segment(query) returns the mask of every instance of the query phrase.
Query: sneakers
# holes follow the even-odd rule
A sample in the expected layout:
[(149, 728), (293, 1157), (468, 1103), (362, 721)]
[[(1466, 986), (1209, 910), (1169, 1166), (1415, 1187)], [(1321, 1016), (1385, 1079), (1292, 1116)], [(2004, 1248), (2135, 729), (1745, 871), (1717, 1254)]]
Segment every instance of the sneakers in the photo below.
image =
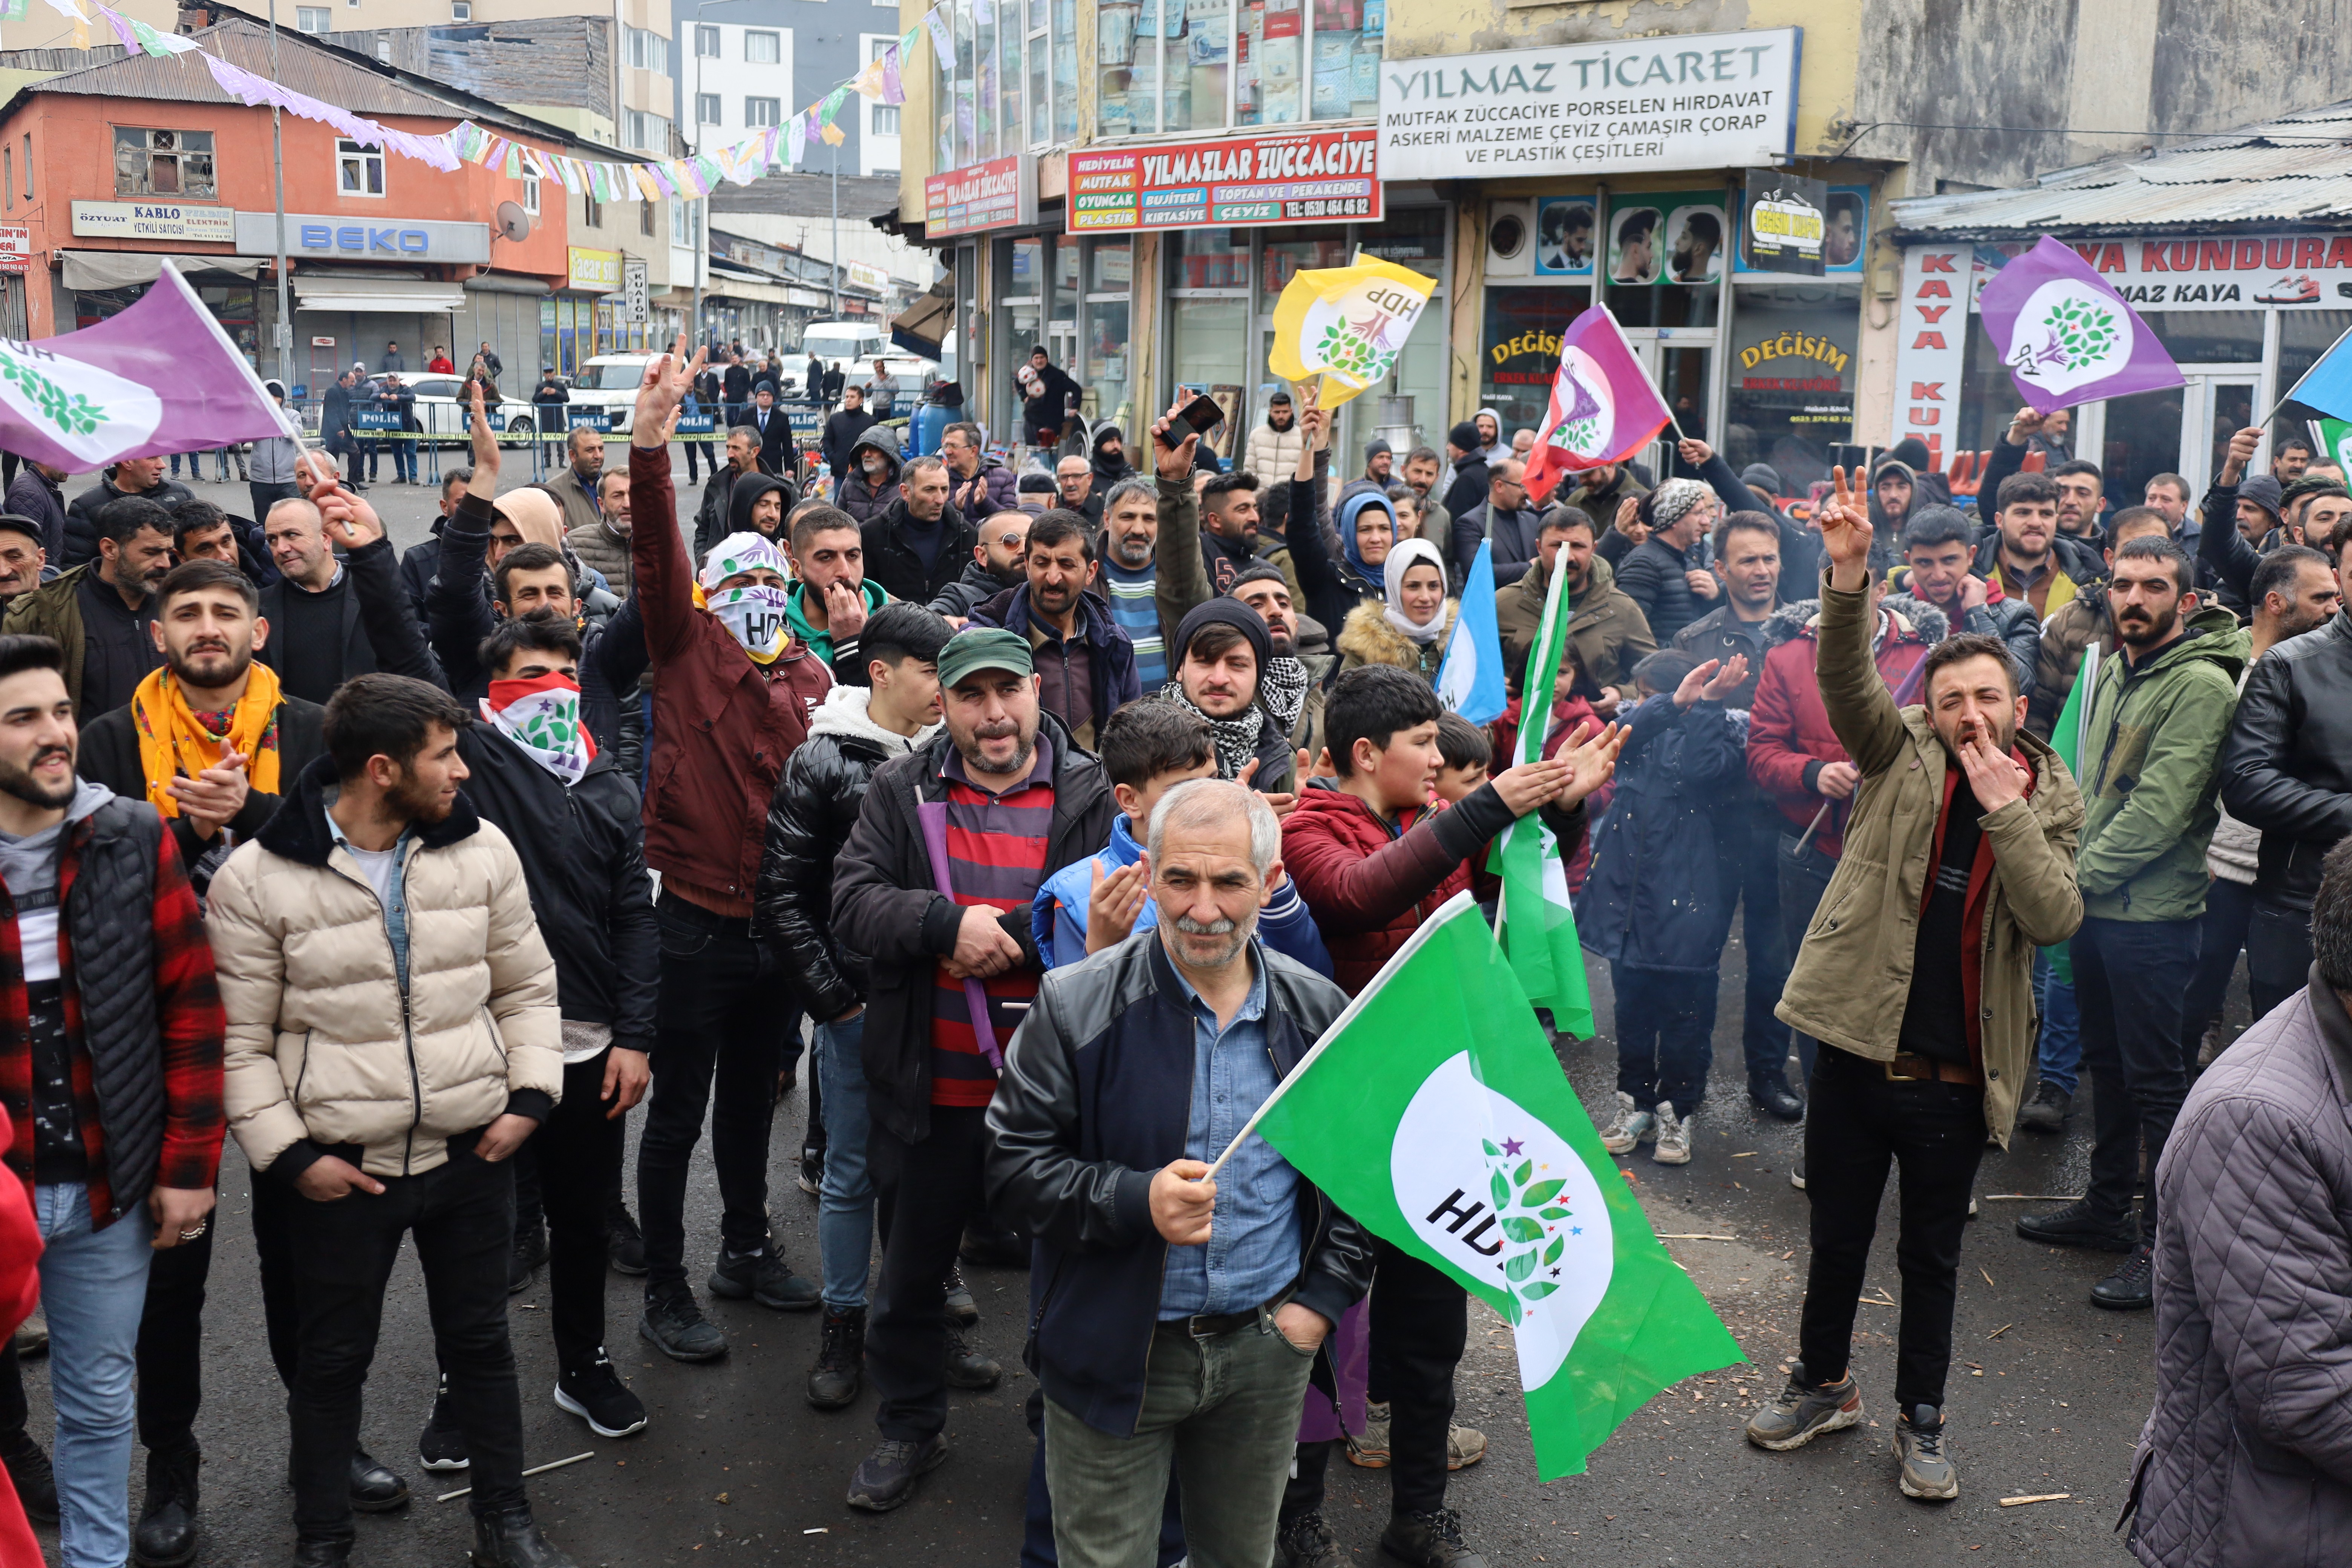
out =
[(1349, 1462), (1360, 1468), (1375, 1469), (1388, 1468), (1391, 1461), (1391, 1405), (1385, 1402), (1367, 1402), (1364, 1431), (1360, 1435), (1350, 1434), (1346, 1436), (1346, 1454)]
[(2112, 1275), (2092, 1286), (2089, 1298), (2094, 1305), (2115, 1310), (2148, 1310), (2152, 1305), (2152, 1249), (2145, 1245), (2135, 1248), (2128, 1258)]
[(1793, 1188), (1801, 1192), (1807, 1190), (1807, 1178), (1804, 1154), (1800, 1152), (1791, 1169), (1790, 1177), (1790, 1184)]
[(1904, 1495), (1916, 1499), (1944, 1501), (1957, 1499), (1960, 1491), (1956, 1468), (1944, 1447), (1944, 1426), (1939, 1407), (1922, 1404), (1899, 1416), (1893, 1446), (1900, 1462), (1899, 1487)]
[(37, 1521), (54, 1524), (58, 1521), (57, 1489), (50, 1457), (22, 1427), (0, 1438), (0, 1458), (27, 1516)]
[(980, 1315), (971, 1290), (963, 1279), (959, 1263), (952, 1265), (943, 1284), (946, 1291), (945, 1310), (951, 1321), (959, 1326), (968, 1328), (977, 1323)]
[(866, 1307), (838, 1308), (825, 1307), (818, 1358), (808, 1374), (805, 1392), (808, 1404), (820, 1410), (837, 1410), (853, 1404), (861, 1391), (865, 1336), (867, 1314)]
[(1654, 1164), (1683, 1165), (1690, 1163), (1692, 1133), (1696, 1115), (1696, 1110), (1689, 1116), (1678, 1117), (1671, 1101), (1661, 1100), (1656, 1109), (1656, 1138), (1653, 1157)]
[(2139, 1244), (2137, 1226), (2129, 1214), (2113, 1221), (2096, 1216), (2086, 1199), (2077, 1199), (2053, 1211), (2040, 1215), (2021, 1216), (2015, 1223), (2016, 1233), (2022, 1238), (2048, 1245), (2075, 1247), (2121, 1253), (2132, 1252)]
[(1633, 1153), (1642, 1141), (1654, 1138), (1658, 1121), (1654, 1113), (1638, 1109), (1632, 1095), (1621, 1090), (1616, 1093), (1617, 1110), (1615, 1117), (1600, 1131), (1605, 1148), (1612, 1154), (1622, 1155)]
[(1752, 1103), (1778, 1120), (1793, 1122), (1801, 1120), (1804, 1114), (1804, 1104), (1787, 1082), (1784, 1071), (1751, 1075), (1748, 1091)]
[(1381, 1551), (1416, 1568), (1486, 1568), (1484, 1558), (1467, 1546), (1461, 1536), (1459, 1515), (1454, 1509), (1393, 1513), (1380, 1540)]
[(1448, 1431), (1447, 1468), (1449, 1471), (1458, 1470), (1477, 1464), (1486, 1455), (1487, 1440), (1484, 1433), (1478, 1429), (1458, 1425), (1450, 1425)]
[(949, 1453), (943, 1434), (935, 1434), (919, 1443), (886, 1439), (856, 1468), (846, 1499), (848, 1506), (873, 1512), (887, 1512), (902, 1505), (914, 1495), (919, 1478), (943, 1462)]
[(614, 1271), (629, 1276), (644, 1276), (647, 1271), (643, 1237), (639, 1227), (624, 1202), (615, 1201), (606, 1215), (605, 1233), (609, 1266)]
[(771, 1244), (753, 1254), (739, 1257), (722, 1247), (706, 1284), (714, 1295), (732, 1300), (751, 1299), (770, 1309), (779, 1310), (810, 1310), (821, 1305), (822, 1292), (819, 1284), (792, 1272)]
[(2017, 1113), (2018, 1125), (2038, 1132), (2055, 1134), (2063, 1131), (2072, 1112), (2072, 1095), (2044, 1079), (2039, 1085), (2033, 1097)]
[(631, 1436), (646, 1426), (646, 1415), (643, 1402), (622, 1383), (607, 1354), (600, 1346), (595, 1360), (583, 1366), (562, 1372), (553, 1391), (553, 1402), (566, 1412), (583, 1417), (596, 1435), (613, 1439)]
[(948, 1331), (948, 1347), (944, 1373), (946, 1384), (954, 1388), (976, 1391), (992, 1389), (1002, 1381), (1003, 1370), (1000, 1363), (970, 1345), (961, 1330), (951, 1327)]
[(476, 1516), (476, 1544), (469, 1559), (473, 1568), (575, 1568), (572, 1560), (551, 1543), (534, 1522), (528, 1508), (520, 1506), (495, 1513)]
[(193, 1447), (148, 1454), (145, 1507), (133, 1531), (131, 1560), (142, 1568), (177, 1568), (194, 1561), (199, 1545), (196, 1518), (199, 1451)]
[(510, 1257), (509, 1284), (509, 1294), (518, 1293), (529, 1288), (538, 1268), (546, 1262), (549, 1256), (549, 1242), (544, 1225), (518, 1226)]
[(451, 1471), (468, 1468), (469, 1458), (463, 1433), (450, 1413), (446, 1374), (442, 1379), (426, 1426), (418, 1438), (420, 1466), (428, 1472)]
[(1280, 1523), (1277, 1530), (1276, 1568), (1342, 1568), (1343, 1560), (1334, 1537), (1319, 1510), (1313, 1510)]
[(682, 1283), (656, 1295), (649, 1294), (638, 1323), (639, 1334), (673, 1360), (692, 1363), (714, 1360), (727, 1352), (726, 1335), (705, 1318), (690, 1291)]
[(1864, 1417), (1864, 1404), (1851, 1373), (1837, 1383), (1817, 1388), (1807, 1380), (1802, 1362), (1794, 1362), (1786, 1385), (1778, 1399), (1756, 1412), (1746, 1424), (1745, 1434), (1750, 1443), (1770, 1451), (1782, 1452), (1799, 1448), (1823, 1433), (1856, 1426)]
[(825, 1146), (820, 1142), (804, 1146), (801, 1152), (795, 1181), (800, 1191), (812, 1197), (821, 1197), (823, 1172)]

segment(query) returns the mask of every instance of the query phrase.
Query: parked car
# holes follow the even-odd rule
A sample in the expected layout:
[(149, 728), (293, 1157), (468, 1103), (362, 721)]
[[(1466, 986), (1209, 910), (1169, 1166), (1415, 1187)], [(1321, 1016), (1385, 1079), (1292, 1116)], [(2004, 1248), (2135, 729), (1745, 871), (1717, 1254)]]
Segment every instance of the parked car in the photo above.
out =
[[(415, 395), (416, 417), (424, 434), (416, 437), (422, 442), (440, 446), (467, 444), (469, 412), (457, 397), (464, 382), (459, 376), (427, 374), (404, 381)], [(491, 419), (498, 429), (515, 442), (525, 440), (537, 429), (537, 408), (526, 398), (503, 395)]]
[(637, 392), (642, 384), (646, 366), (656, 355), (645, 353), (604, 354), (590, 358), (571, 383), (571, 409), (599, 408), (609, 410), (612, 433), (627, 434), (631, 427)]

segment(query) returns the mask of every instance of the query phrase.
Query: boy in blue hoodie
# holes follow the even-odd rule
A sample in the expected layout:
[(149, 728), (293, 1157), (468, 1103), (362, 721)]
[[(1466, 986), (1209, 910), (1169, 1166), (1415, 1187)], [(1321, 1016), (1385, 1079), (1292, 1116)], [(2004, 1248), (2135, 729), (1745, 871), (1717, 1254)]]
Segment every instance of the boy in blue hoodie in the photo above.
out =
[[(1090, 859), (1071, 864), (1042, 884), (1033, 904), (1032, 934), (1047, 968), (1066, 967), (1157, 924), (1156, 908), (1148, 894), (1149, 878), (1140, 839), (1158, 799), (1177, 784), (1218, 775), (1212, 728), (1206, 720), (1171, 701), (1156, 698), (1129, 702), (1105, 721), (1098, 738), (1099, 754), (1122, 815), (1114, 819), (1110, 843)], [(1276, 883), (1259, 920), (1259, 936), (1269, 947), (1328, 976), (1332, 971), (1328, 952), (1295, 884), (1286, 875)], [(1256, 763), (1251, 762), (1237, 782), (1247, 784)]]

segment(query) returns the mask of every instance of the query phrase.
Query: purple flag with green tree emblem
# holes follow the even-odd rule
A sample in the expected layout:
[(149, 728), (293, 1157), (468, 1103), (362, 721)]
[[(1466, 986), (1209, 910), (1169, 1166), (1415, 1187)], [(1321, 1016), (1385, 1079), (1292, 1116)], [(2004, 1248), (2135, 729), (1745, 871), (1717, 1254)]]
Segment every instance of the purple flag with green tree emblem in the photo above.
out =
[(1981, 290), (1979, 302), (1985, 326), (2024, 402), (2042, 414), (2103, 399), (2184, 384), (2184, 377), (2150, 327), (2071, 247), (2045, 234), (2032, 249), (2010, 261)]

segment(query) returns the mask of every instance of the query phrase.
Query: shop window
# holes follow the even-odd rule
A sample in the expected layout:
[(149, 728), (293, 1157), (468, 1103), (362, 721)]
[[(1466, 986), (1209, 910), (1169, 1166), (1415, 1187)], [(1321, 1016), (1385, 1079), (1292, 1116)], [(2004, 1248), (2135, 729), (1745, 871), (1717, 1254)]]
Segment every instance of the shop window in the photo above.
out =
[(1852, 441), (1860, 326), (1859, 293), (1849, 288), (1790, 283), (1739, 286), (1730, 336), (1724, 455), (1736, 471), (1752, 463), (1769, 464), (1780, 474), (1790, 494), (1802, 494), (1815, 480), (1827, 480), (1834, 456), (1831, 447)]
[(1089, 418), (1117, 423), (1132, 436), (1139, 432), (1132, 383), (1130, 342), (1131, 308), (1131, 247), (1129, 240), (1092, 240), (1084, 268), (1087, 289), (1083, 320), (1084, 384)]
[(1249, 233), (1246, 229), (1220, 228), (1180, 232), (1169, 237), (1171, 259), (1171, 288), (1181, 290), (1223, 289), (1245, 290), (1249, 283)]
[(214, 138), (212, 132), (117, 127), (114, 131), (116, 195), (130, 196), (172, 196), (213, 199), (216, 195), (214, 161)]
[(382, 149), (369, 148), (352, 140), (340, 139), (336, 145), (338, 191), (341, 195), (380, 199), (384, 195), (385, 157)]
[(1727, 230), (1722, 189), (1611, 196), (1605, 240), (1606, 302), (1622, 326), (1667, 327), (1713, 325), (1717, 321)]
[(781, 62), (781, 35), (778, 31), (751, 29), (744, 33), (745, 62), (755, 64), (775, 64)]
[(1478, 356), (1478, 406), (1496, 408), (1506, 431), (1524, 425), (1541, 427), (1559, 363), (1558, 336), (1591, 301), (1583, 289), (1546, 287), (1486, 287)]

